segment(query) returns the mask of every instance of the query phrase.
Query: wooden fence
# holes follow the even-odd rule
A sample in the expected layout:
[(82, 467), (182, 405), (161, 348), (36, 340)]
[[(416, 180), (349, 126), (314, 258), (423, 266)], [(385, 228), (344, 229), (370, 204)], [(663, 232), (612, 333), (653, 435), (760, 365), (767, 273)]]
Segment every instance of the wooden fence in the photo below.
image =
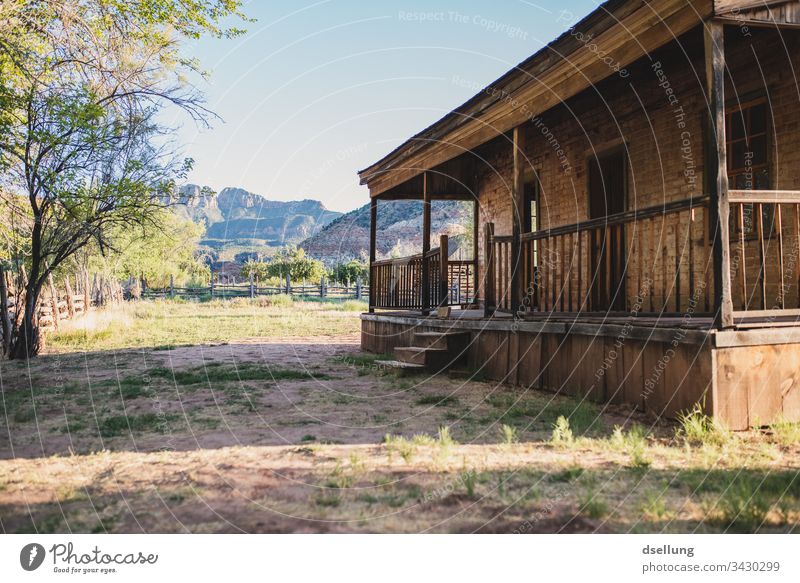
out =
[(163, 288), (151, 288), (145, 285), (141, 286), (141, 298), (146, 299), (157, 299), (178, 298), (189, 299), (212, 298), (216, 299), (253, 298), (261, 296), (284, 295), (301, 298), (315, 297), (346, 300), (351, 299), (359, 300), (368, 298), (369, 292), (369, 287), (364, 285), (359, 278), (353, 285), (343, 284), (331, 284), (323, 277), (318, 284), (308, 284), (304, 282), (296, 286), (288, 276), (283, 286), (264, 286), (253, 280), (240, 284), (222, 284), (212, 281), (208, 286), (196, 287), (182, 287), (174, 286), (172, 278), (170, 286)]

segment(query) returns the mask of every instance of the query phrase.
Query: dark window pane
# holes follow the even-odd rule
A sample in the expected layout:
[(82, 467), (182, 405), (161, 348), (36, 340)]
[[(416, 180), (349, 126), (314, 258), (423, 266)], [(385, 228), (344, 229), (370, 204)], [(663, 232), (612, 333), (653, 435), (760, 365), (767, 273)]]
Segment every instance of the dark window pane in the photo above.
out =
[(749, 134), (751, 135), (766, 132), (767, 122), (767, 111), (766, 104), (761, 104), (752, 107), (750, 110), (750, 125)]
[(732, 125), (730, 134), (732, 139), (738, 139), (746, 137), (745, 122), (745, 111), (736, 111), (731, 116)]
[(769, 178), (767, 169), (763, 169), (754, 173), (754, 179), (755, 189), (760, 190), (769, 190)]
[(731, 167), (734, 169), (740, 169), (745, 168), (745, 164), (747, 148), (747, 143), (744, 141), (740, 141), (733, 144), (733, 150), (732, 154)]
[(750, 150), (752, 154), (751, 161), (752, 165), (758, 165), (766, 163), (767, 156), (766, 147), (766, 135), (750, 139)]

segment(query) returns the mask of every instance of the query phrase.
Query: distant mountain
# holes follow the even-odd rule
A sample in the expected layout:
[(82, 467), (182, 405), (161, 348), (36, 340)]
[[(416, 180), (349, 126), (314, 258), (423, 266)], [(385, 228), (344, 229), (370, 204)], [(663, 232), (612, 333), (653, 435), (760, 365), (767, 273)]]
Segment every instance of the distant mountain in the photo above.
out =
[[(368, 204), (338, 218), (304, 241), (300, 246), (305, 249), (307, 254), (331, 265), (369, 254), (370, 205)], [(379, 258), (393, 255), (404, 256), (420, 252), (422, 247), (422, 201), (387, 201), (378, 203), (377, 252)], [(432, 247), (438, 246), (438, 234), (447, 234), (451, 237), (450, 250), (452, 255), (471, 253), (471, 241), (467, 241), (472, 223), (473, 203), (460, 201), (434, 201), (431, 210), (432, 232), (434, 236), (431, 242)]]
[(215, 195), (200, 186), (189, 184), (180, 189), (178, 203), (174, 208), (176, 213), (204, 225), (206, 232), (203, 243), (215, 248), (236, 244), (248, 247), (270, 246), (274, 247), (289, 244), (299, 244), (343, 214), (328, 210), (320, 201), (308, 200), (284, 202), (270, 200), (240, 188), (225, 188)]

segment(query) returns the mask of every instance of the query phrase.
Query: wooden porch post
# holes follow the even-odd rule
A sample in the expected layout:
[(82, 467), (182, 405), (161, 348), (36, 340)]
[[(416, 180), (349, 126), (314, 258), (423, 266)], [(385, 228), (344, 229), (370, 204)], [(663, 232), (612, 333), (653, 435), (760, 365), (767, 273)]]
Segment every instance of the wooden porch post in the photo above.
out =
[(440, 298), (439, 307), (445, 307), (449, 305), (448, 296), (449, 292), (448, 265), (449, 251), (448, 236), (443, 234), (444, 235), (440, 235), (440, 275), (439, 273), (440, 288), (439, 295)]
[(493, 315), (496, 309), (494, 293), (495, 289), (494, 272), (495, 272), (493, 246), (494, 226), (493, 222), (486, 222), (485, 227), (484, 241), (485, 247), (485, 275), (483, 279), (484, 283), (484, 315), (488, 317)]
[(369, 291), (369, 312), (373, 314), (375, 305), (376, 293), (376, 284), (374, 280), (373, 264), (376, 260), (377, 207), (377, 198), (373, 197), (370, 202), (370, 247), (369, 264), (370, 268)]
[(511, 278), (510, 301), (513, 314), (517, 314), (522, 305), (524, 287), (522, 258), (520, 237), (522, 232), (522, 220), (524, 205), (524, 155), (525, 139), (523, 126), (516, 126), (513, 130), (513, 166), (512, 189), (512, 230), (511, 253)]
[(733, 307), (731, 295), (731, 274), (729, 220), (730, 207), (729, 203), (726, 153), (724, 84), (725, 76), (724, 24), (714, 21), (707, 21), (704, 30), (705, 65), (710, 124), (710, 130), (707, 134), (708, 144), (708, 156), (706, 168), (710, 198), (710, 227), (713, 238), (714, 278), (714, 300), (715, 326), (719, 328), (729, 328), (733, 326)]
[[(473, 298), (471, 299), (473, 303), (477, 304), (478, 298), (477, 291), (478, 293), (479, 269), (479, 262), (478, 258), (479, 250), (480, 209), (477, 187), (474, 190), (474, 197), (473, 236)], [(468, 289), (465, 293), (469, 293)]]
[(423, 173), (423, 230), (422, 253), (421, 295), (422, 303), (422, 314), (426, 316), (430, 313), (430, 280), (428, 254), (430, 250), (431, 222), (431, 201), (429, 185), (429, 174), (427, 171)]

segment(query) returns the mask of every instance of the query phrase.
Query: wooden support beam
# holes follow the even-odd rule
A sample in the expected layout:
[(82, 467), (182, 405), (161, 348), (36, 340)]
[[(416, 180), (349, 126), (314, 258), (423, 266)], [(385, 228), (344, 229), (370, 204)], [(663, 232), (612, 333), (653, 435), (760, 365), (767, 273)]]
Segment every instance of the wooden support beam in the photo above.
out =
[(373, 314), (376, 301), (376, 294), (377, 286), (375, 280), (375, 273), (373, 269), (373, 265), (376, 260), (376, 245), (377, 223), (377, 207), (378, 199), (373, 197), (370, 201), (370, 242), (369, 257), (370, 271), (369, 294), (369, 312)]
[(511, 309), (513, 314), (517, 314), (522, 305), (524, 285), (522, 258), (520, 238), (523, 226), (524, 198), (525, 141), (524, 128), (521, 124), (513, 129), (512, 138), (513, 155), (512, 200), (512, 229), (511, 252), (511, 278), (510, 301)]
[(730, 205), (728, 195), (725, 128), (725, 96), (724, 92), (725, 72), (724, 25), (716, 21), (707, 21), (704, 28), (705, 65), (710, 127), (707, 137), (708, 143), (706, 168), (710, 198), (712, 243), (714, 263), (714, 298), (715, 326), (719, 328), (730, 328), (734, 325), (731, 289), (731, 269), (729, 223)]
[(485, 225), (484, 241), (485, 261), (485, 271), (483, 279), (484, 311), (486, 317), (492, 316), (496, 310), (495, 291), (495, 280), (494, 275), (495, 273), (493, 241), (494, 235), (494, 224), (488, 221)]
[(430, 179), (429, 173), (427, 171), (423, 173), (423, 230), (422, 253), (422, 271), (421, 275), (422, 299), (422, 311), (423, 315), (428, 315), (430, 311), (430, 284), (429, 261), (428, 254), (430, 250), (431, 226), (431, 201), (429, 185)]
[(445, 307), (449, 305), (448, 297), (449, 291), (448, 267), (449, 251), (448, 236), (443, 234), (440, 237), (440, 270), (439, 279), (440, 283), (439, 298), (440, 298), (439, 307)]
[(479, 252), (479, 240), (480, 218), (480, 205), (476, 195), (474, 202), (473, 219), (473, 275), (474, 279), (473, 296), (472, 301), (477, 303), (477, 284), (479, 280), (479, 262), (478, 258)]

